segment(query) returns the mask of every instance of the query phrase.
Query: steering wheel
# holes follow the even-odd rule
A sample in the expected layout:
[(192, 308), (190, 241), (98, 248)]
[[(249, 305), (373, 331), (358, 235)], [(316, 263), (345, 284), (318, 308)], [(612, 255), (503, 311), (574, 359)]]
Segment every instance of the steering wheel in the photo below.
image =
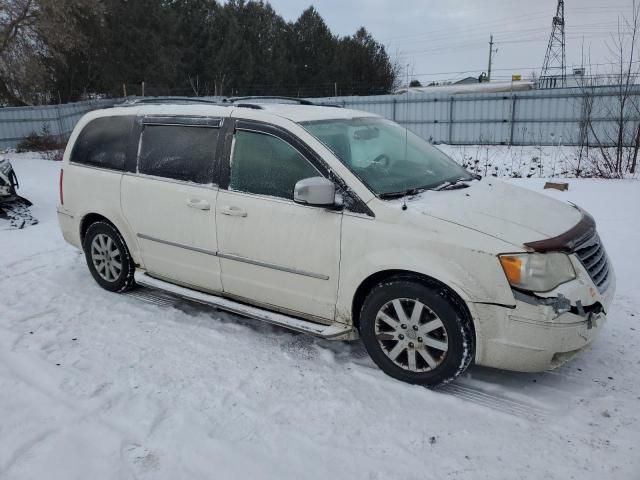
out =
[(381, 167), (386, 168), (390, 165), (391, 161), (389, 157), (385, 154), (383, 153), (374, 158), (372, 164), (376, 164), (376, 165)]

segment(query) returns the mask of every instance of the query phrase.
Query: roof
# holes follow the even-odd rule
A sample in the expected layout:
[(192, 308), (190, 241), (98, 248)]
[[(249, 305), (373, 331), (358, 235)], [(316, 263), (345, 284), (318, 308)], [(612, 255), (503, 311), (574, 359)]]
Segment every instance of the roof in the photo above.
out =
[[(167, 115), (228, 116), (234, 111), (251, 110), (255, 113), (273, 115), (290, 120), (297, 123), (311, 121), (338, 119), (347, 119), (379, 116), (368, 112), (329, 106), (299, 104), (293, 103), (276, 103), (269, 99), (262, 100), (258, 98), (234, 103), (222, 103), (195, 101), (191, 103), (184, 99), (177, 101), (173, 99), (166, 99), (166, 103), (162, 103), (164, 99), (159, 98), (149, 103), (140, 102), (111, 108), (107, 115), (121, 114), (125, 111), (130, 114), (134, 110), (135, 114), (148, 115)], [(249, 113), (247, 117), (253, 117)]]

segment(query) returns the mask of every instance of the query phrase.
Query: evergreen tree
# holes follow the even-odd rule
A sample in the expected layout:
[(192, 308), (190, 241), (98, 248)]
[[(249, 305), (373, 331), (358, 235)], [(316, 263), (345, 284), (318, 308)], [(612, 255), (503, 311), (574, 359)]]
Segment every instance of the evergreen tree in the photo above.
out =
[(323, 19), (313, 7), (308, 7), (293, 25), (292, 30), (293, 42), (292, 55), (295, 66), (295, 77), (300, 96), (322, 95), (322, 91), (335, 81), (334, 69), (336, 56), (337, 39), (331, 33)]
[[(269, 4), (258, 0), (148, 0), (6, 0), (13, 11), (25, 4), (36, 21), (29, 29), (19, 30), (9, 47), (0, 52), (0, 99), (14, 103), (41, 101), (72, 101), (96, 94), (122, 95), (124, 83), (129, 95), (141, 93), (141, 83), (145, 82), (145, 95), (266, 95), (321, 96), (333, 95), (336, 83), (343, 94), (366, 94), (390, 92), (398, 75), (384, 48), (363, 27), (352, 36), (340, 38), (334, 35), (314, 7), (307, 8), (295, 22), (287, 23)], [(7, 14), (6, 26), (0, 20), (0, 31), (11, 32), (11, 16)]]

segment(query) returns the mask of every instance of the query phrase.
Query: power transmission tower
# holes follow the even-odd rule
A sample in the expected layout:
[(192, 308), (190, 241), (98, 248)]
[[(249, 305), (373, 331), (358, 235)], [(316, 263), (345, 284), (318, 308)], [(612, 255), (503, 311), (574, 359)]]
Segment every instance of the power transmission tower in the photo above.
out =
[(541, 85), (548, 87), (566, 87), (566, 66), (565, 43), (565, 29), (564, 6), (564, 0), (558, 0), (557, 10), (552, 22), (552, 30), (543, 64), (540, 80)]

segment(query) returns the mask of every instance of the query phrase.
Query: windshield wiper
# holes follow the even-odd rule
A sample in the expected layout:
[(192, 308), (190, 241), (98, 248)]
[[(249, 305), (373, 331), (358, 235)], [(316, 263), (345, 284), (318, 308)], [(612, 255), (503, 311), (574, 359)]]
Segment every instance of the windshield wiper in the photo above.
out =
[(451, 181), (447, 181), (435, 186), (422, 186), (396, 192), (383, 193), (378, 195), (380, 199), (393, 199), (416, 195), (426, 190), (438, 191), (459, 189), (466, 188), (470, 186), (468, 182), (475, 180), (480, 180), (482, 177), (475, 175), (471, 178), (466, 179), (462, 178)]
[(467, 188), (470, 186), (468, 182), (474, 180), (479, 180), (478, 176), (470, 179), (458, 179), (451, 181), (447, 181), (435, 187), (431, 188), (431, 190), (436, 191), (451, 190)]
[(391, 192), (379, 194), (379, 199), (392, 199), (401, 198), (407, 196), (416, 195), (421, 192), (427, 188), (421, 187), (419, 188), (413, 188), (401, 191), (395, 192)]

